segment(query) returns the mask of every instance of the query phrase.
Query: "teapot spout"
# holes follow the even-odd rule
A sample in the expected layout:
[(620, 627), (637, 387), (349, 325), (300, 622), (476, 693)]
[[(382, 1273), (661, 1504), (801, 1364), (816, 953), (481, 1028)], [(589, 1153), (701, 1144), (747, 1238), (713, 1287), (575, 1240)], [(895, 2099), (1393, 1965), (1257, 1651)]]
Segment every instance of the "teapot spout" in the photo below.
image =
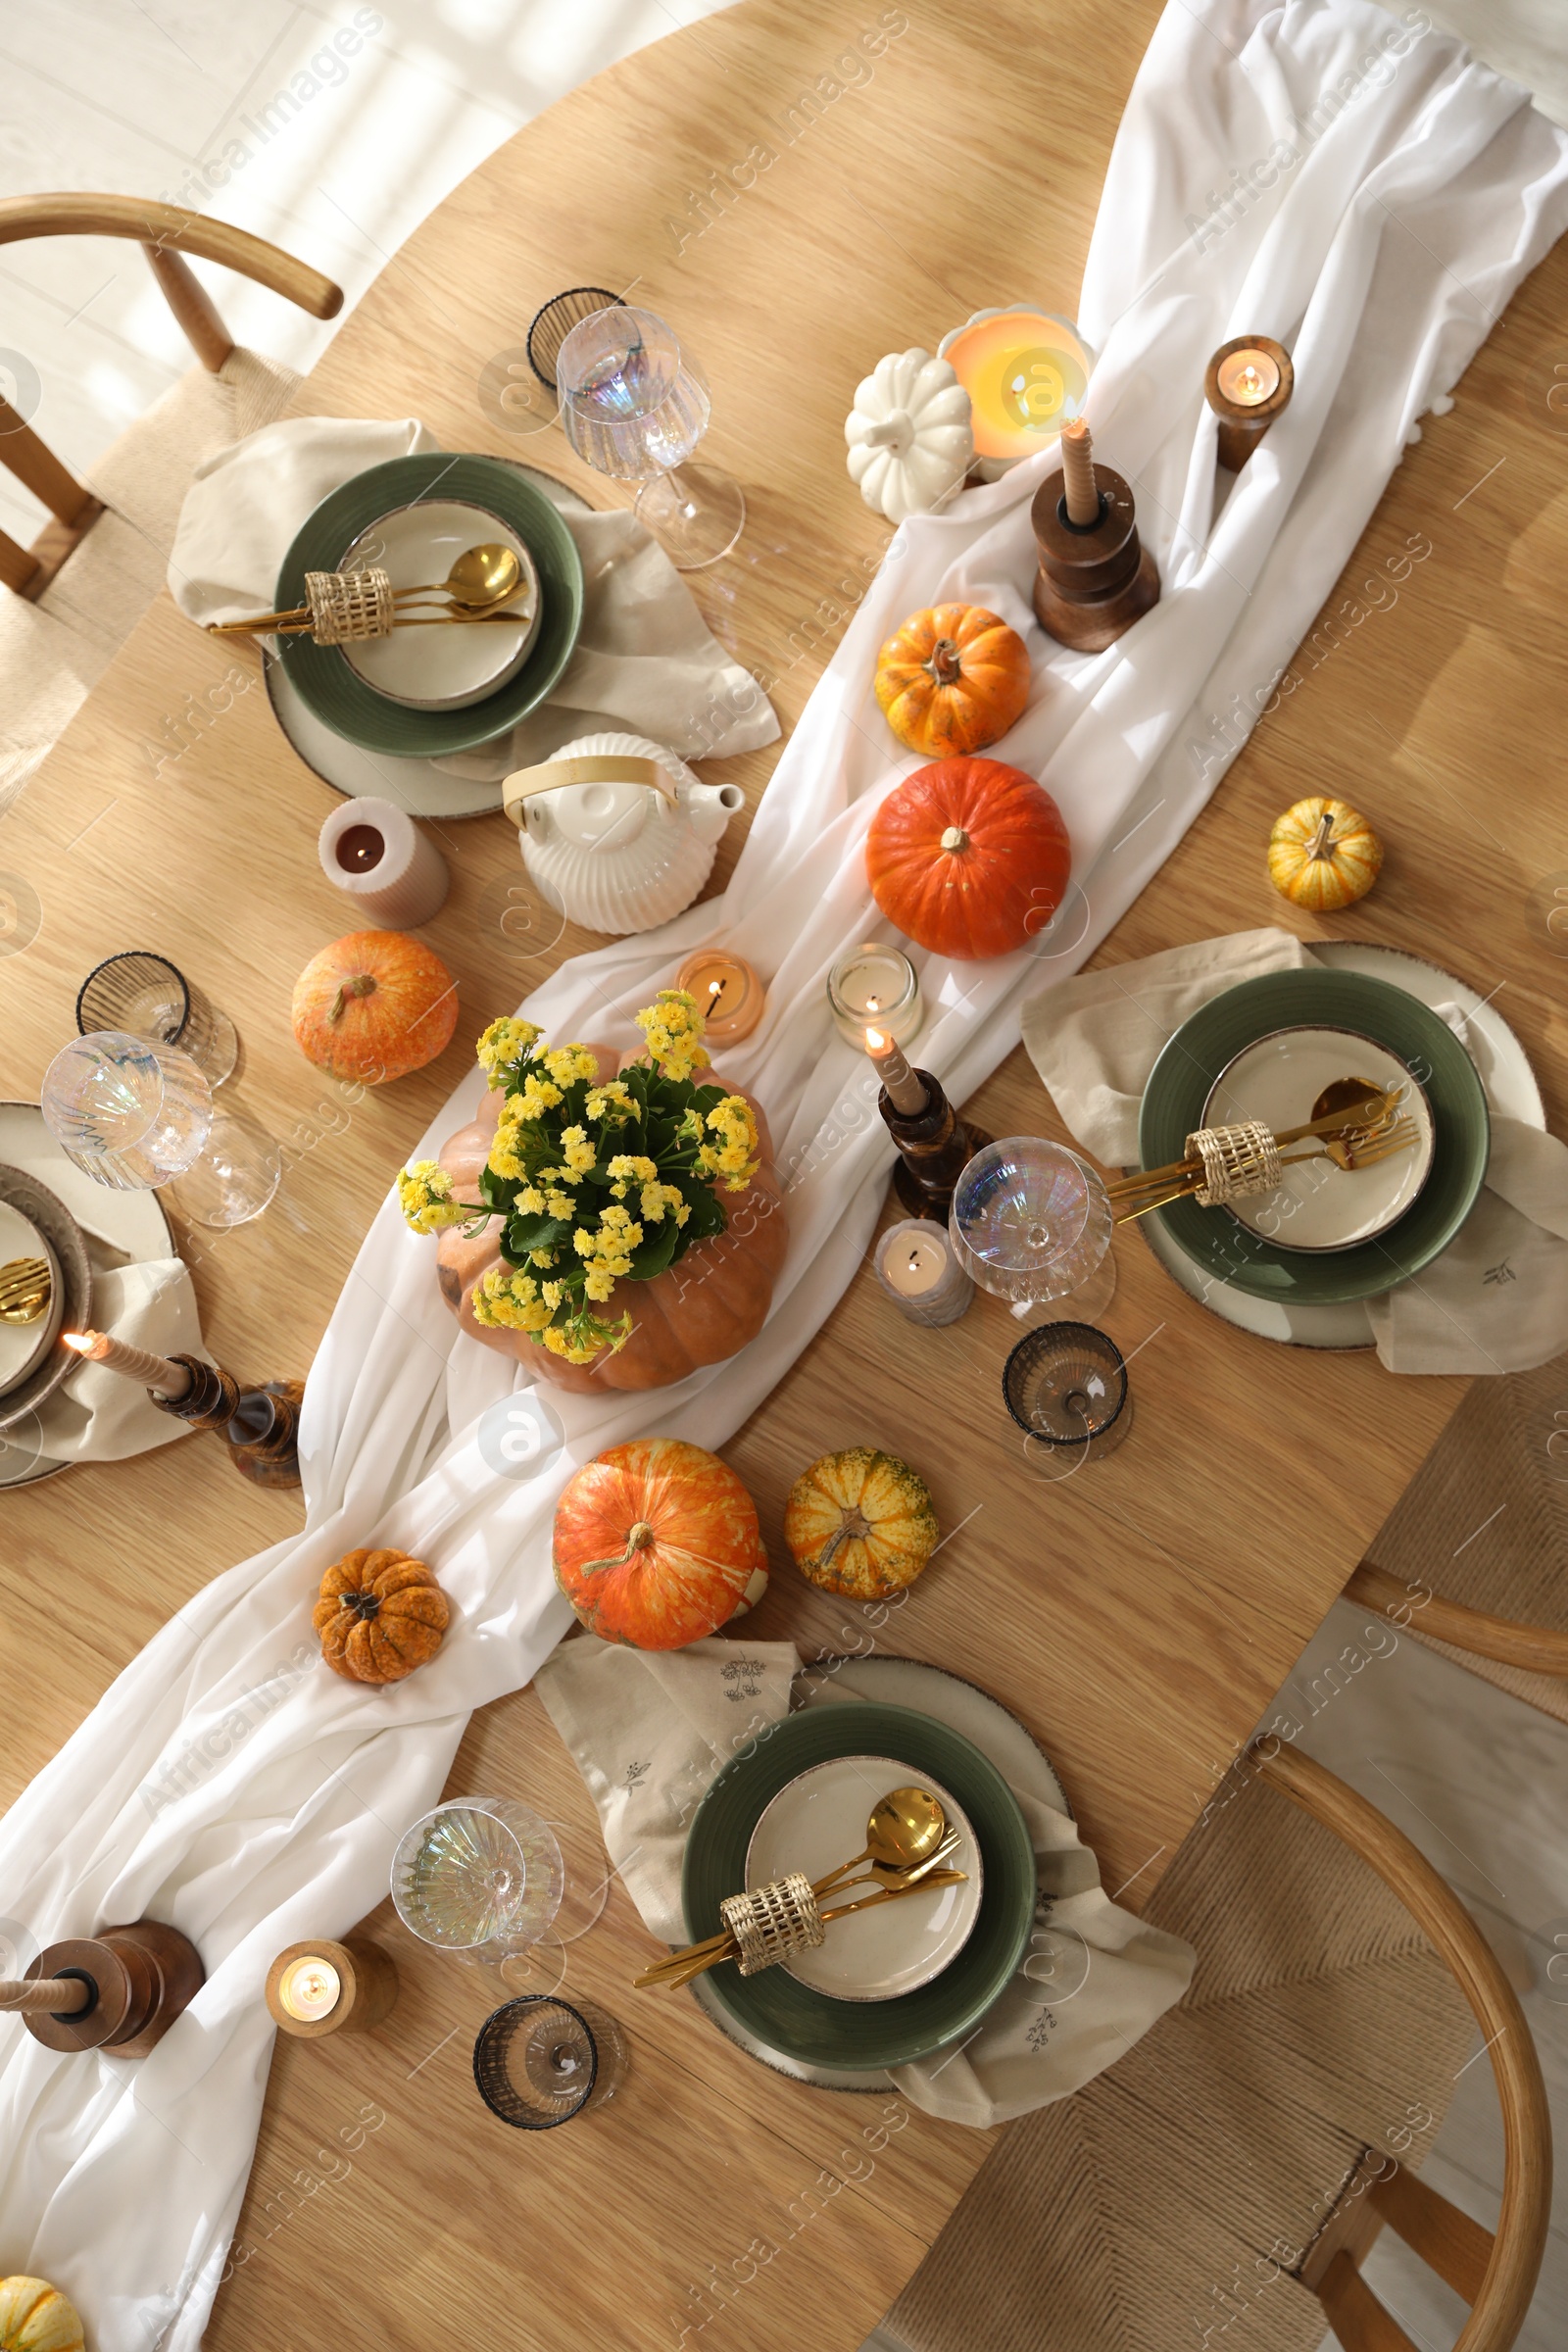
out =
[(740, 787), (733, 784), (714, 785), (697, 784), (683, 788), (681, 798), (694, 831), (704, 843), (717, 844), (731, 818), (744, 806), (745, 796)]

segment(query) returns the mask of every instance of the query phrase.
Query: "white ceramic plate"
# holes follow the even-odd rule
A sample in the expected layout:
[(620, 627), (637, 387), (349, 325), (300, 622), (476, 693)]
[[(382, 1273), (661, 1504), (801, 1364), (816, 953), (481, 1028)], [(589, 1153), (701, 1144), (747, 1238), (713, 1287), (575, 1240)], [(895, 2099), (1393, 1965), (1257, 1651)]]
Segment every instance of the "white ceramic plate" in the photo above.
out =
[[(369, 753), (340, 737), (309, 710), (281, 663), (263, 643), (264, 674), (272, 712), (284, 736), (304, 763), (324, 782), (347, 797), (381, 797), (413, 815), (456, 820), (500, 810), (503, 797), (502, 779), (482, 781), (457, 775), (423, 758), (405, 758)], [(504, 461), (532, 481), (563, 511), (589, 511), (586, 499), (540, 469), (511, 459)], [(580, 714), (564, 714), (563, 744), (580, 729)]]
[[(1406, 1064), (1383, 1045), (1349, 1030), (1301, 1026), (1277, 1032), (1245, 1049), (1218, 1076), (1204, 1105), (1203, 1124), (1208, 1127), (1254, 1119), (1276, 1132), (1309, 1121), (1318, 1095), (1335, 1080), (1354, 1076), (1387, 1089), (1402, 1087), (1400, 1113), (1415, 1123), (1420, 1139), (1410, 1150), (1349, 1172), (1323, 1157), (1291, 1167), (1276, 1190), (1226, 1204), (1234, 1220), (1284, 1249), (1332, 1253), (1386, 1233), (1416, 1200), (1431, 1169), (1435, 1133), (1429, 1103)], [(1305, 1142), (1287, 1151), (1304, 1152), (1316, 1148)]]
[(0, 1198), (0, 1268), (12, 1260), (43, 1257), (50, 1266), (51, 1283), (49, 1302), (37, 1319), (24, 1325), (0, 1321), (0, 1398), (25, 1379), (52, 1347), (63, 1314), (63, 1295), (59, 1267), (47, 1239), (13, 1202)]
[[(170, 1226), (155, 1191), (122, 1191), (99, 1185), (69, 1160), (49, 1131), (37, 1104), (0, 1102), (0, 1162), (25, 1171), (56, 1195), (87, 1236), (94, 1264), (105, 1267), (131, 1262), (145, 1262), (177, 1254)], [(0, 1436), (0, 1488), (28, 1484), (58, 1473), (71, 1465), (38, 1457), (36, 1417), (28, 1415), (24, 1422)]]
[[(1359, 942), (1313, 943), (1309, 955), (1327, 968), (1361, 972), (1404, 989), (1432, 1007), (1455, 1004), (1472, 1031), (1464, 1041), (1481, 1073), (1493, 1112), (1543, 1130), (1546, 1123), (1543, 1099), (1526, 1053), (1498, 1010), (1495, 991), (1488, 998), (1435, 964), (1401, 952)], [(1328, 1349), (1366, 1348), (1374, 1344), (1366, 1301), (1283, 1305), (1231, 1289), (1195, 1265), (1165, 1233), (1158, 1219), (1146, 1217), (1137, 1222), (1145, 1243), (1181, 1288), (1232, 1326), (1278, 1343)]]
[[(888, 1757), (854, 1756), (832, 1760), (808, 1771), (779, 1791), (758, 1820), (748, 1847), (745, 1882), (750, 1889), (799, 1871), (814, 1882), (864, 1848), (867, 1818), (879, 1798), (900, 1786), (919, 1785), (938, 1796), (951, 1826), (959, 1831), (961, 1842), (948, 1864), (969, 1874), (962, 1884), (933, 1888), (833, 1923), (824, 1943), (781, 1963), (797, 1980), (832, 1997), (858, 2002), (892, 1999), (929, 1982), (951, 1963), (967, 1939), (979, 1911), (983, 1885), (980, 1852), (967, 1818), (948, 1791), (915, 1767)], [(824, 1897), (824, 1908), (876, 1890), (870, 1886)]]
[[(483, 542), (505, 544), (520, 559), (522, 580), (507, 611), (515, 614), (515, 626), (489, 620), (475, 624), (397, 628), (390, 636), (347, 643), (339, 650), (364, 682), (390, 701), (413, 708), (453, 710), (470, 707), (496, 692), (521, 665), (538, 631), (542, 610), (537, 570), (525, 543), (510, 525), (470, 502), (424, 500), (382, 515), (345, 551), (338, 568), (347, 571), (377, 564), (389, 573), (394, 588), (426, 586), (444, 580), (458, 557)], [(434, 601), (418, 609), (434, 613), (440, 606)]]

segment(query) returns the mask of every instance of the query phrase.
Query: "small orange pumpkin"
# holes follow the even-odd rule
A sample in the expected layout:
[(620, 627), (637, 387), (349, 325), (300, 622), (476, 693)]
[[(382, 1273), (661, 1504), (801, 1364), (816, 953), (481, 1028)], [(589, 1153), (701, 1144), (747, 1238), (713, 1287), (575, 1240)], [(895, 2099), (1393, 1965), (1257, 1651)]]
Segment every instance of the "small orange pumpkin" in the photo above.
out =
[(795, 1482), (786, 1502), (784, 1538), (803, 1575), (813, 1585), (862, 1600), (878, 1599), (911, 1583), (924, 1568), (938, 1542), (938, 1523), (933, 1499), (923, 1481), (901, 1458), (862, 1446), (820, 1457)]
[(1378, 836), (1363, 817), (1339, 799), (1309, 797), (1293, 806), (1272, 827), (1268, 849), (1268, 873), (1273, 885), (1295, 905), (1317, 912), (1335, 911), (1357, 901), (1370, 890), (1380, 871), (1384, 852)]
[(609, 1449), (574, 1475), (559, 1499), (553, 1528), (556, 1579), (583, 1624), (600, 1638), (650, 1650), (672, 1650), (704, 1638), (756, 1603), (767, 1586), (768, 1564), (755, 1505), (741, 1479), (720, 1458), (683, 1440), (642, 1440)]
[(425, 1564), (398, 1550), (387, 1548), (354, 1550), (324, 1573), (313, 1616), (326, 1664), (348, 1680), (378, 1685), (404, 1679), (436, 1653), (450, 1620), (450, 1604)]
[(348, 934), (315, 956), (297, 980), (291, 1001), (294, 1037), (308, 1059), (339, 1080), (374, 1084), (409, 1074), (436, 1059), (451, 1041), (460, 1012), (456, 984), (444, 961), (423, 944), (398, 932), (373, 930)]
[(1028, 652), (1021, 637), (996, 613), (985, 608), (953, 604), (915, 612), (881, 647), (875, 678), (875, 695), (892, 730), (906, 747), (929, 758), (959, 756), (982, 750), (1007, 732), (1027, 706), (1031, 677)]
[(949, 958), (981, 959), (1010, 953), (1039, 937), (1062, 901), (1070, 873), (1072, 848), (1055, 801), (1033, 777), (1005, 763), (981, 757), (941, 760), (912, 772), (884, 799), (868, 828), (865, 857), (868, 879), (879, 909), (915, 943)]

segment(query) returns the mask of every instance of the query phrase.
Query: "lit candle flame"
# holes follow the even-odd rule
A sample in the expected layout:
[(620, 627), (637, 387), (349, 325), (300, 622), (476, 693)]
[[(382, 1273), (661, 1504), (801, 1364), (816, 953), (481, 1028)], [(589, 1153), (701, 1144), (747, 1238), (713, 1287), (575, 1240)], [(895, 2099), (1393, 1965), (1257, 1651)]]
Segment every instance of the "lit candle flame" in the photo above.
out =
[(1254, 366), (1249, 364), (1241, 370), (1238, 380), (1238, 391), (1245, 399), (1256, 399), (1261, 396), (1263, 379)]
[(84, 1334), (63, 1333), (61, 1336), (65, 1344), (84, 1355), (92, 1354), (97, 1335), (93, 1333)]
[(866, 1033), (867, 1052), (874, 1055), (880, 1055), (886, 1052), (889, 1041), (876, 1029), (867, 1026)]

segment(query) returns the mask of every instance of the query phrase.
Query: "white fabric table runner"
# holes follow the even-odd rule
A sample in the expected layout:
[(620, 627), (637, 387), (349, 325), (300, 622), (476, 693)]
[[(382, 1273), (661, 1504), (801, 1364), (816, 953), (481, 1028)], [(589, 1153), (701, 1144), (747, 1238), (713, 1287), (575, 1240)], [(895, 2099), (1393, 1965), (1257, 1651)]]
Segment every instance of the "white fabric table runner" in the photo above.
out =
[[(727, 892), (665, 928), (567, 963), (526, 1007), (553, 1035), (636, 1043), (631, 1014), (699, 941), (732, 938), (765, 971), (771, 1000), (762, 1028), (720, 1065), (765, 1103), (788, 1177), (791, 1246), (768, 1325), (740, 1358), (649, 1398), (558, 1398), (567, 1453), (553, 1475), (513, 1483), (488, 1465), (474, 1424), (514, 1383), (511, 1362), (464, 1343), (436, 1292), (430, 1246), (407, 1233), (390, 1197), (367, 1235), (311, 1374), (302, 1427), (307, 1531), (218, 1577), (164, 1628), (0, 1824), (0, 1906), (41, 1941), (153, 1911), (194, 1936), (210, 1974), (191, 2011), (146, 2061), (50, 2056), (15, 2022), (0, 2027), (0, 2260), (56, 2280), (81, 2307), (95, 2352), (196, 2352), (244, 2194), (273, 2033), (261, 1997), (268, 1963), (291, 1939), (345, 1932), (383, 1896), (396, 1836), (439, 1795), (469, 1711), (527, 1681), (567, 1622), (548, 1565), (552, 1504), (570, 1468), (616, 1441), (668, 1432), (715, 1447), (744, 1422), (791, 1364), (861, 1263), (892, 1156), (866, 1065), (832, 1032), (822, 992), (834, 956), (878, 925), (862, 871), (863, 833), (881, 793), (916, 762), (895, 756), (871, 690), (875, 649), (908, 612), (946, 598), (983, 600), (1030, 634), (1034, 702), (1000, 751), (1048, 782), (1072, 832), (1078, 888), (1035, 951), (980, 966), (921, 959), (930, 1018), (918, 1055), (961, 1102), (1018, 1041), (1020, 1001), (1084, 961), (1190, 825), (1360, 535), (1417, 416), (1446, 389), (1568, 216), (1568, 145), (1513, 86), (1363, 0), (1175, 0), (1155, 29), (1113, 151), (1079, 305), (1083, 329), (1102, 355), (1089, 406), (1102, 457), (1132, 478), (1166, 593), (1130, 637), (1102, 657), (1075, 657), (1043, 642), (1030, 616), (1029, 497), (1055, 450), (901, 530), (780, 760)], [(400, 1544), (435, 1565), (458, 1615), (439, 1656), (405, 1684), (377, 1691), (293, 1665), (321, 1569), (355, 1544)], [(1200, 393), (1208, 352), (1254, 327), (1294, 348), (1298, 393), (1214, 517), (1214, 425)], [(161, 1769), (227, 1722), (235, 1734), (206, 1742), (213, 1769), (171, 1803), (148, 1802)], [(1259, 193), (1219, 234), (1201, 229), (1235, 164)], [(432, 1152), (478, 1101), (476, 1071), (418, 1147)], [(258, 1689), (285, 1693), (256, 1720)]]

